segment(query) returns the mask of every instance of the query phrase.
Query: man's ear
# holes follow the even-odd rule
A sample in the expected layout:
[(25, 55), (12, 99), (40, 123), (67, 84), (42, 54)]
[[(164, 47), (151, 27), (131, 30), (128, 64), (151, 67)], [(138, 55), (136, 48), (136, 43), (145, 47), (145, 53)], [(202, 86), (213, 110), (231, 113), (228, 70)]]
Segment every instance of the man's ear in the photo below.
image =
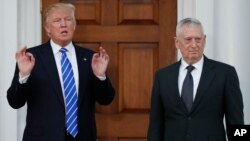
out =
[(47, 33), (49, 32), (49, 29), (45, 24), (44, 28)]
[(204, 47), (206, 43), (206, 33), (204, 36), (204, 40), (203, 38), (204, 42)]
[(44, 28), (48, 36), (50, 37), (51, 32), (50, 31), (50, 27), (49, 29), (48, 24), (47, 26), (45, 23)]
[(175, 42), (175, 46), (178, 50), (179, 48), (179, 41), (177, 37), (174, 37)]

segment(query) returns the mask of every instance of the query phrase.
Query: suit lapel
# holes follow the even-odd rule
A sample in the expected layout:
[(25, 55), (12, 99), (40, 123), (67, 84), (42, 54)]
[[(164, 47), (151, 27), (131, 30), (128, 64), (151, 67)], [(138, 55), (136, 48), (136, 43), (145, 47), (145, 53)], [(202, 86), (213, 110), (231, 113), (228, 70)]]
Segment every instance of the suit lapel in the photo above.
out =
[(75, 45), (74, 45), (76, 53), (77, 62), (78, 66), (79, 79), (79, 83), (78, 100), (78, 105), (80, 105), (84, 97), (84, 90), (86, 89), (86, 85), (88, 77), (89, 77), (88, 74), (89, 74), (88, 70), (89, 66), (87, 65), (91, 64), (91, 60), (85, 55), (83, 51), (80, 50), (80, 47), (78, 47)]
[[(183, 112), (188, 114), (188, 112), (183, 101), (182, 101), (178, 87), (178, 81), (179, 69), (181, 62), (182, 61), (180, 61), (175, 64), (174, 65), (172, 70), (170, 74), (170, 79), (166, 79), (168, 82), (165, 83), (170, 83), (170, 86), (169, 84), (171, 90), (167, 90), (167, 91), (171, 91), (172, 92), (168, 94), (172, 94), (167, 98), (171, 99), (172, 102), (178, 106), (176, 107), (180, 107), (180, 108)], [(172, 81), (169, 81), (170, 80)]]
[(180, 60), (178, 63), (177, 62), (173, 69), (173, 71), (171, 75), (172, 79), (170, 80), (173, 80), (169, 83), (173, 83), (172, 87), (173, 85), (173, 91), (174, 97), (180, 99), (181, 97), (180, 98), (180, 93), (178, 87), (178, 81), (179, 69), (181, 62)]
[(62, 90), (60, 81), (58, 71), (57, 69), (55, 60), (51, 45), (50, 46), (50, 42), (47, 42), (47, 43), (43, 45), (40, 58), (41, 58), (45, 69), (46, 72), (47, 70), (48, 78), (49, 79), (50, 79), (52, 83), (52, 89), (56, 90), (54, 94), (58, 97), (60, 102), (61, 102), (62, 106), (64, 106), (64, 102)]
[(196, 96), (192, 107), (192, 111), (194, 110), (202, 99), (202, 96), (203, 98), (205, 92), (208, 88), (210, 84), (215, 76), (215, 74), (213, 70), (213, 63), (212, 65), (208, 58), (204, 57), (204, 63), (202, 72), (199, 84), (197, 90)]

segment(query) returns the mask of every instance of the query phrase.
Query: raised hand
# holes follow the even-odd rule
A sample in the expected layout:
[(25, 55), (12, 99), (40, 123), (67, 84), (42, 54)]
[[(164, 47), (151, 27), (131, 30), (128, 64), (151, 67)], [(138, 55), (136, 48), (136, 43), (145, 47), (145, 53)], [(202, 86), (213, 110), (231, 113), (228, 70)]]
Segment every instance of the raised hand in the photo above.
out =
[(106, 51), (106, 50), (101, 47), (99, 49), (99, 53), (95, 53), (92, 58), (92, 67), (93, 71), (96, 76), (101, 76), (101, 77), (105, 76), (105, 72), (106, 72), (109, 61), (109, 57)]
[(27, 47), (26, 46), (22, 48), (16, 53), (15, 59), (16, 57), (16, 61), (19, 69), (19, 75), (22, 76), (26, 76), (30, 74), (33, 68), (35, 63), (35, 59), (31, 53), (27, 52), (26, 51)]

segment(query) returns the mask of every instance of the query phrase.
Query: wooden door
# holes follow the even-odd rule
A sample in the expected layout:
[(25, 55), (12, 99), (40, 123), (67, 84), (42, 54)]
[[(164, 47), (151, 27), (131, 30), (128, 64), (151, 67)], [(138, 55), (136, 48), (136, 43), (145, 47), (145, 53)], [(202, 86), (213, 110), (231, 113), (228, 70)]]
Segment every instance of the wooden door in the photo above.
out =
[[(149, 116), (151, 92), (155, 71), (160, 68), (176, 61), (176, 51), (174, 44), (175, 29), (177, 18), (177, 0), (60, 0), (42, 0), (42, 8), (46, 7), (50, 4), (57, 2), (72, 2), (76, 7), (77, 27), (73, 41), (84, 47), (96, 50), (99, 46), (103, 46), (108, 52), (111, 58), (107, 74), (111, 79), (116, 91), (116, 95), (115, 99), (111, 105), (105, 107), (97, 105), (96, 110), (97, 127), (98, 137), (100, 141), (146, 141), (147, 132), (149, 121)], [(44, 31), (43, 34), (43, 42), (48, 40)]]

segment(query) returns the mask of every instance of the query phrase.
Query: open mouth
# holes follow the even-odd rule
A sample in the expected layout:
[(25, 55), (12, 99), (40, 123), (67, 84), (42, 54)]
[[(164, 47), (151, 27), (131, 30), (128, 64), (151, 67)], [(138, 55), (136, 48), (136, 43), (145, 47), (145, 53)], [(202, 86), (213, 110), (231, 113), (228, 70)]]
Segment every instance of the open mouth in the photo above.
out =
[(65, 30), (60, 33), (63, 35), (64, 35), (68, 34), (68, 31)]
[(188, 53), (191, 55), (196, 55), (197, 53), (197, 51), (192, 51)]

